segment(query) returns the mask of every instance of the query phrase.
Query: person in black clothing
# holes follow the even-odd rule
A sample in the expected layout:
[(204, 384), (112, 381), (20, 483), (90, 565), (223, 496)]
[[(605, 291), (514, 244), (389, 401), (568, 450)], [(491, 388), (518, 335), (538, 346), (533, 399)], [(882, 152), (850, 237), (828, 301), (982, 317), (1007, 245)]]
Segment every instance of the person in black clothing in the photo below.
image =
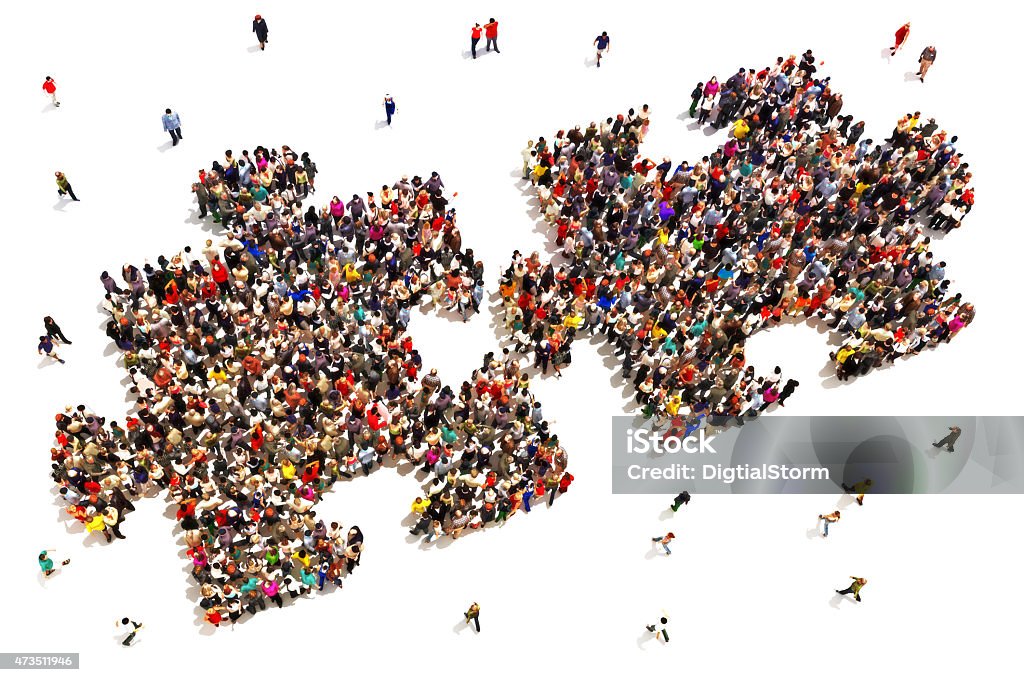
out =
[(269, 30), (265, 20), (264, 20), (260, 14), (255, 15), (252, 27), (252, 31), (256, 33), (260, 46), (261, 51), (265, 49), (265, 45), (268, 41)]
[(949, 427), (949, 433), (943, 438), (937, 442), (932, 443), (932, 446), (936, 448), (942, 448), (944, 445), (948, 452), (954, 452), (954, 446), (962, 432), (960, 426), (953, 426)]
[(684, 491), (679, 494), (675, 496), (671, 505), (670, 506), (673, 512), (677, 512), (680, 507), (684, 505), (688, 505), (691, 497), (688, 491)]
[(72, 343), (63, 333), (58, 324), (49, 315), (44, 318), (44, 325), (48, 336), (54, 339), (57, 339), (64, 343), (71, 345)]
[(794, 379), (789, 379), (783, 388), (779, 395), (778, 402), (779, 405), (784, 407), (785, 400), (791, 396), (799, 385), (798, 381)]
[(128, 633), (126, 637), (122, 642), (122, 645), (126, 647), (131, 645), (136, 636), (138, 631), (143, 627), (143, 624), (138, 622), (133, 621), (126, 617), (124, 617), (119, 621), (119, 625)]

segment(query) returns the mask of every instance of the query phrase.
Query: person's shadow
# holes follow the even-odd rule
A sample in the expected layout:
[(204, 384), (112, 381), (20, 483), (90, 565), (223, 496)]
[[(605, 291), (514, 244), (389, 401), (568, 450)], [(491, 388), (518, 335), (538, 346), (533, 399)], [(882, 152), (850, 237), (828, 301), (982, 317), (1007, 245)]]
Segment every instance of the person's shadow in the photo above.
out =
[(652, 632), (645, 629), (644, 634), (640, 635), (636, 640), (637, 647), (642, 650), (644, 650), (647, 643), (648, 643), (656, 638), (656, 632)]
[(479, 634), (474, 626), (466, 622), (465, 617), (463, 617), (453, 626), (452, 631), (457, 634), (459, 634), (467, 629), (476, 634)]
[(170, 149), (174, 146), (173, 141), (169, 140), (156, 147), (158, 152), (163, 153)]
[(261, 51), (259, 45), (257, 44), (258, 45), (254, 45), (247, 48), (247, 52), (252, 53), (258, 52)]
[(854, 600), (847, 595), (836, 593), (830, 598), (829, 603), (830, 607), (838, 610), (843, 602), (854, 602)]
[(388, 121), (384, 120), (378, 120), (375, 124), (375, 129), (378, 130), (389, 127)]
[(904, 78), (905, 82), (916, 81), (920, 79), (916, 72), (909, 72), (909, 71), (905, 73)]
[(892, 62), (891, 61), (894, 56), (891, 51), (890, 47), (884, 47), (880, 53), (880, 57), (888, 62)]

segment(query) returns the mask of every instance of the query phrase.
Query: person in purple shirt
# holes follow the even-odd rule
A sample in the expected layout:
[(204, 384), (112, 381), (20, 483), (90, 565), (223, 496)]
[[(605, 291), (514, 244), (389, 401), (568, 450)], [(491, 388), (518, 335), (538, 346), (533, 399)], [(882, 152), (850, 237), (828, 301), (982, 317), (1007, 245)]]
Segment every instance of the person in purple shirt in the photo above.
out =
[(54, 343), (52, 339), (49, 335), (44, 335), (39, 337), (40, 341), (37, 348), (38, 354), (42, 355), (44, 354), (56, 360), (62, 364), (65, 364), (65, 360), (61, 359), (54, 350)]

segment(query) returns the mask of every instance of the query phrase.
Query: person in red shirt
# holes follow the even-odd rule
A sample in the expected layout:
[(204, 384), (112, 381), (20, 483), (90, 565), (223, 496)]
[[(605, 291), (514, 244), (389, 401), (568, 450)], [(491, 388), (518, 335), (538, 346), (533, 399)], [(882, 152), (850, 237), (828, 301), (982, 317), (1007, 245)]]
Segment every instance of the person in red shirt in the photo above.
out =
[(46, 76), (42, 88), (50, 97), (52, 102), (55, 107), (59, 107), (60, 103), (56, 97), (56, 85), (54, 80), (51, 76)]
[(497, 46), (498, 28), (498, 22), (492, 17), (488, 23), (484, 25), (486, 39), (486, 50), (490, 52), (492, 45), (496, 53), (501, 53)]
[(476, 23), (471, 29), (471, 52), (473, 60), (477, 58), (476, 49), (482, 34), (483, 29), (479, 23)]
[(890, 53), (894, 56), (897, 51), (903, 46), (909, 36), (910, 28), (910, 22), (907, 22), (898, 29), (895, 33), (895, 44), (890, 49)]

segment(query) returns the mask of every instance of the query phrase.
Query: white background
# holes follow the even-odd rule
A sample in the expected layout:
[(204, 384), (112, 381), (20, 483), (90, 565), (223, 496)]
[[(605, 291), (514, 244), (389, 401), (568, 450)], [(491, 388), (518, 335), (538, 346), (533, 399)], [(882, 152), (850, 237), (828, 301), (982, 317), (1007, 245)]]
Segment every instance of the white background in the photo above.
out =
[[(6, 8), (2, 50), (5, 303), (3, 408), (6, 468), (3, 651), (82, 651), (82, 679), (257, 674), (260, 679), (319, 676), (550, 678), (653, 674), (678, 678), (850, 679), (1007, 679), (1020, 637), (1020, 497), (869, 496), (864, 508), (849, 507), (827, 541), (813, 536), (815, 517), (836, 507), (830, 497), (699, 497), (672, 519), (663, 514), (667, 498), (610, 495), (609, 416), (625, 409), (624, 393), (598, 356), (581, 344), (563, 378), (533, 384), (569, 452), (576, 483), (555, 507), (429, 551), (410, 543), (402, 523), (417, 485), (388, 471), (342, 486), (321, 505), (321, 515), (363, 527), (367, 540), (362, 566), (339, 593), (298, 603), (212, 634), (197, 625), (183, 561), (161, 502), (143, 503), (122, 527), (129, 540), (106, 546), (69, 531), (47, 484), (53, 413), (84, 401), (112, 419), (125, 415), (123, 376), (102, 332), (98, 273), (202, 243), (211, 227), (195, 221), (189, 183), (223, 151), (287, 144), (319, 163), (317, 203), (377, 188), (401, 175), (440, 171), (454, 200), (465, 242), (485, 261), (490, 287), (513, 250), (545, 249), (546, 242), (517, 180), (525, 140), (650, 103), (653, 114), (645, 155), (692, 161), (725, 139), (692, 129), (683, 114), (694, 83), (814, 48), (851, 114), (868, 122), (867, 136), (881, 141), (901, 114), (918, 109), (955, 135), (975, 175), (978, 203), (961, 230), (934, 247), (959, 291), (978, 306), (977, 320), (950, 345), (837, 388), (819, 374), (828, 362), (825, 336), (799, 325), (757, 335), (747, 355), (760, 367), (778, 364), (802, 382), (786, 414), (1019, 414), (1019, 228), (1014, 178), (1019, 148), (1011, 14), (992, 5), (779, 3), (597, 2), (245, 3), (223, 2), (23, 2)], [(424, 316), (412, 329), (425, 360), (456, 385), (496, 342), (486, 313), (463, 326)], [(53, 315), (75, 344), (61, 349), (67, 366), (41, 362), (33, 350), (45, 315)], [(468, 60), (469, 26), (494, 14), (501, 21), (500, 54)], [(36, 553), (44, 546), (74, 563), (45, 584), (38, 576)], [(116, 646), (114, 621), (125, 614), (147, 625), (134, 649)], [(180, 113), (185, 140), (173, 150), (159, 123), (165, 106)], [(868, 577), (862, 605), (832, 600), (851, 574)], [(672, 618), (669, 645), (647, 639), (643, 627), (665, 608)], [(939, 56), (924, 85), (911, 78), (921, 48), (936, 44)], [(896, 58), (882, 56), (896, 27), (911, 19), (910, 44)], [(457, 628), (462, 611), (473, 600), (482, 603), (482, 635)], [(593, 69), (591, 42), (602, 29), (611, 33), (612, 49), (601, 69)], [(651, 555), (649, 537), (672, 529), (678, 535), (671, 558)], [(271, 27), (267, 52), (257, 52), (249, 24), (259, 11)], [(64, 170), (82, 203), (58, 202), (52, 173)], [(383, 93), (393, 94), (399, 109), (392, 129), (381, 127)], [(54, 75), (62, 107), (54, 111), (39, 84)]]

